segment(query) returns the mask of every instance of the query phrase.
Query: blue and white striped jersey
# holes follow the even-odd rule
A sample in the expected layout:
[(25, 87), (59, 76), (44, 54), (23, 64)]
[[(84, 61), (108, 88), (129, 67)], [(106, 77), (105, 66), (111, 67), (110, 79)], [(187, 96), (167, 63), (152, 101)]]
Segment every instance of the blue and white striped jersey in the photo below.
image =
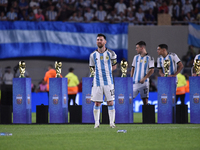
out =
[[(142, 78), (146, 76), (146, 75), (152, 67), (153, 69), (154, 67), (154, 58), (150, 56), (147, 54), (143, 57), (142, 58), (140, 54), (137, 55), (135, 55), (133, 59), (132, 66), (133, 67), (134, 67), (133, 79), (133, 83), (139, 83), (139, 82)], [(144, 81), (147, 82), (149, 81), (149, 78), (148, 78)]]
[(94, 67), (95, 69), (95, 74), (93, 80), (93, 86), (100, 86), (114, 84), (113, 80), (112, 71), (112, 66), (116, 64), (117, 63), (116, 58), (117, 60), (117, 56), (114, 51), (107, 49), (106, 49), (104, 53), (99, 53), (97, 50), (90, 54), (89, 65), (90, 67)]
[(169, 52), (167, 56), (164, 58), (162, 58), (164, 57), (160, 55), (157, 59), (157, 68), (162, 69), (162, 70), (164, 74), (164, 60), (170, 60), (169, 75), (174, 75), (177, 70), (177, 63), (181, 62), (180, 61), (179, 57), (174, 53)]
[[(200, 61), (200, 54), (199, 54), (195, 56), (194, 60), (199, 59)], [(194, 63), (193, 64), (194, 66)]]

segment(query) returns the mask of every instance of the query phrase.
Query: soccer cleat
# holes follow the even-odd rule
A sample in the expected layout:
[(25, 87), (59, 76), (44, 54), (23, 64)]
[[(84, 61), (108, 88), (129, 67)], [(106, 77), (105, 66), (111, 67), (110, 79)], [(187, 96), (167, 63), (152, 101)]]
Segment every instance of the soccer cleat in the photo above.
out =
[(95, 124), (94, 128), (99, 128), (99, 124)]
[(115, 124), (111, 124), (110, 127), (112, 128), (116, 128)]

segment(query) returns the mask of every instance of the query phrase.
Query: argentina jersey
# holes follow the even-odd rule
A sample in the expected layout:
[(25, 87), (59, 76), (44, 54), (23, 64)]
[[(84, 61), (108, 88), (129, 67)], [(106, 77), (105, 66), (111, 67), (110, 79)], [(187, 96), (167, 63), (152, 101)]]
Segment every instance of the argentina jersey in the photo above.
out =
[[(139, 83), (140, 80), (145, 77), (151, 68), (154, 68), (154, 58), (148, 55), (148, 54), (143, 57), (142, 58), (140, 54), (139, 54), (135, 56), (134, 56), (132, 64), (132, 67), (134, 67), (133, 79), (133, 83)], [(144, 81), (147, 82), (149, 81), (149, 78), (148, 78)]]
[(117, 63), (116, 58), (117, 60), (117, 56), (114, 51), (107, 49), (106, 49), (104, 53), (99, 53), (97, 50), (90, 54), (89, 66), (95, 68), (95, 72), (93, 80), (93, 86), (100, 86), (114, 84), (113, 80), (112, 71), (112, 66), (116, 64)]
[(168, 60), (170, 61), (169, 74), (170, 75), (174, 75), (177, 70), (177, 63), (181, 62), (180, 61), (180, 60), (176, 54), (174, 53), (169, 52), (167, 56), (164, 58), (164, 57), (160, 55), (157, 60), (157, 67), (158, 69), (162, 69), (163, 73), (165, 73), (164, 70), (164, 60)]

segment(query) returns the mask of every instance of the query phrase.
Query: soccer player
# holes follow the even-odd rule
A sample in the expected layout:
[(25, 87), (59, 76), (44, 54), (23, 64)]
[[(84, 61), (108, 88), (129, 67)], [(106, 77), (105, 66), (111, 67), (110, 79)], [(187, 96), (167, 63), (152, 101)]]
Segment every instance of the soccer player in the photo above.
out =
[(138, 54), (139, 55), (135, 55), (133, 59), (131, 73), (131, 77), (133, 77), (133, 98), (135, 98), (139, 92), (143, 101), (143, 104), (146, 105), (148, 104), (149, 90), (149, 78), (154, 72), (154, 58), (149, 55), (148, 54), (146, 50), (146, 43), (143, 41), (139, 41), (141, 42), (136, 43), (136, 50)]
[(157, 68), (159, 69), (159, 73), (161, 77), (164, 77), (164, 60), (169, 60), (170, 62), (169, 72), (168, 77), (176, 77), (178, 73), (180, 73), (183, 68), (183, 65), (178, 56), (174, 53), (168, 52), (168, 46), (165, 44), (159, 44), (157, 48), (157, 52), (159, 56), (157, 59)]
[[(193, 66), (191, 70), (192, 72), (192, 76), (200, 76), (196, 74), (196, 70), (194, 68), (194, 64), (193, 62)], [(194, 60), (199, 59), (200, 61), (200, 54), (199, 54), (195, 56)]]
[(107, 101), (109, 118), (110, 122), (110, 126), (111, 128), (115, 128), (116, 127), (114, 123), (115, 117), (115, 109), (113, 101), (115, 99), (114, 90), (114, 84), (113, 80), (112, 71), (116, 69), (117, 60), (117, 56), (114, 51), (110, 50), (105, 47), (106, 41), (106, 36), (102, 34), (98, 34), (97, 37), (96, 44), (97, 42), (98, 49), (91, 53), (90, 56), (89, 62), (90, 70), (94, 70), (95, 71), (93, 81), (93, 83), (91, 95), (91, 100), (95, 102), (94, 107), (93, 113), (94, 113), (95, 124), (94, 128), (99, 128), (100, 108), (101, 104), (103, 101), (103, 94), (105, 95), (105, 99), (104, 101)]

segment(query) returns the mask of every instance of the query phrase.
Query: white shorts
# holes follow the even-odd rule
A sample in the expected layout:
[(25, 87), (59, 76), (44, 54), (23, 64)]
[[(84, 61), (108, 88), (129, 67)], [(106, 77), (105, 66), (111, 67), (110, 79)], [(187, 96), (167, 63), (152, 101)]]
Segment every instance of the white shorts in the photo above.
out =
[(103, 95), (105, 95), (105, 97), (104, 101), (111, 101), (115, 100), (114, 85), (112, 84), (110, 85), (98, 86), (94, 86), (92, 87), (91, 98), (92, 101), (101, 102), (103, 102)]
[(134, 98), (140, 93), (141, 98), (148, 98), (149, 96), (149, 82), (144, 82), (143, 84), (139, 83), (137, 83), (133, 84), (133, 98)]

